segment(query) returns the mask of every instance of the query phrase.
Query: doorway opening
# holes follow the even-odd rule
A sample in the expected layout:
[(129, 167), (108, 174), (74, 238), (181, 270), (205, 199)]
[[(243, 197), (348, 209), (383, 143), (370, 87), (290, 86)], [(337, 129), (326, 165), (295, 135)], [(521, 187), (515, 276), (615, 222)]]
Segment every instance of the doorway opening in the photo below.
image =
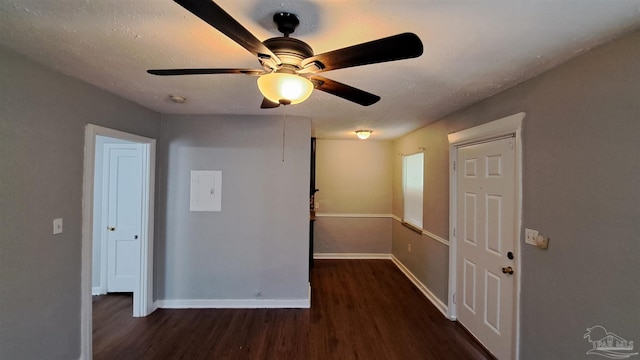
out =
[[(107, 144), (125, 144), (136, 151), (139, 156), (134, 162), (129, 161), (128, 167), (134, 166), (139, 176), (139, 196), (136, 200), (139, 204), (139, 228), (130, 234), (124, 236), (136, 240), (129, 243), (129, 250), (134, 249), (135, 253), (130, 264), (134, 264), (128, 284), (133, 294), (133, 317), (148, 316), (153, 310), (153, 248), (155, 173), (155, 156), (156, 140), (91, 124), (87, 124), (85, 131), (84, 175), (83, 184), (82, 248), (81, 291), (81, 358), (91, 358), (92, 350), (92, 294), (106, 289), (106, 283), (98, 280), (94, 283), (94, 266), (94, 240), (102, 239), (104, 234), (110, 234), (107, 226), (102, 230), (103, 221), (96, 221), (96, 212), (102, 218), (109, 218), (103, 212), (102, 195), (95, 196), (97, 186), (101, 187), (105, 176), (96, 173), (96, 163), (103, 164), (105, 159), (103, 149), (113, 147)], [(102, 271), (96, 279), (103, 277)], [(110, 228), (116, 227), (109, 224)]]
[(143, 228), (142, 217), (142, 191), (144, 187), (143, 171), (144, 149), (145, 145), (121, 139), (97, 135), (95, 146), (93, 220), (92, 296), (118, 292), (134, 293), (140, 266), (140, 238)]

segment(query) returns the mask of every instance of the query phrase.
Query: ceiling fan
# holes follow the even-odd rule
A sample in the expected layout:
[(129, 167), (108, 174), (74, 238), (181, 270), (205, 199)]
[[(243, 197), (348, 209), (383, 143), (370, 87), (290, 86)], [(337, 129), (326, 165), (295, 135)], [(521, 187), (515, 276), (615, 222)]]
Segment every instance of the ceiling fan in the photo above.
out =
[(284, 12), (276, 13), (272, 18), (284, 36), (260, 41), (218, 5), (210, 0), (173, 0), (177, 3), (227, 36), (256, 56), (262, 68), (257, 69), (209, 68), (179, 69), (162, 69), (146, 70), (150, 74), (163, 76), (180, 75), (224, 74), (243, 74), (258, 77), (258, 86), (264, 98), (260, 108), (273, 108), (283, 105), (300, 103), (309, 97), (314, 88), (364, 106), (369, 106), (379, 101), (380, 97), (365, 91), (324, 77), (317, 74), (325, 71), (417, 57), (423, 53), (423, 45), (418, 36), (412, 33), (404, 33), (331, 51), (316, 55), (307, 43), (289, 36), (300, 23), (295, 14)]

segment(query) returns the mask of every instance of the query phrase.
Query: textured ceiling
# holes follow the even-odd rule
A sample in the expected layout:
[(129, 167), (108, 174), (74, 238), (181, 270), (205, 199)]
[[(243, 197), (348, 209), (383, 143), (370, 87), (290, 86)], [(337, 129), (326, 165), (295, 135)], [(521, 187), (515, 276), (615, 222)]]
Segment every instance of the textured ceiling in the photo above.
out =
[[(259, 39), (281, 36), (270, 19), (274, 12), (285, 11), (296, 13), (302, 22), (293, 35), (308, 43), (319, 53), (404, 32), (414, 32), (423, 40), (424, 54), (418, 58), (330, 71), (322, 75), (381, 96), (381, 101), (369, 107), (364, 107), (318, 91), (302, 104), (272, 109), (259, 109), (262, 98), (256, 86), (256, 78), (238, 74), (167, 77), (148, 75), (146, 69), (205, 67), (234, 68), (260, 68), (257, 60), (247, 51), (171, 0), (57, 0), (0, 0), (0, 43), (57, 70), (162, 113), (283, 115), (311, 116), (315, 135), (320, 138), (355, 139), (353, 131), (359, 128), (374, 129), (373, 139), (392, 139), (432, 122), (447, 114), (520, 83), (603, 42), (640, 27), (640, 0), (619, 0), (525, 1), (519, 0), (445, 1), (316, 0), (312, 1), (220, 0), (216, 2)], [(185, 95), (187, 103), (177, 104), (170, 101), (169, 94)]]

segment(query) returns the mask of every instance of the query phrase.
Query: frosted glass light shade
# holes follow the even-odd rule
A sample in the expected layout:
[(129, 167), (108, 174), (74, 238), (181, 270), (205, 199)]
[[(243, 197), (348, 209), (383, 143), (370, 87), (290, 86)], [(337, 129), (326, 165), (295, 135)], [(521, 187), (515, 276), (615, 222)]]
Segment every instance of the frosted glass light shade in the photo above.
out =
[(369, 130), (358, 130), (354, 132), (356, 133), (356, 134), (360, 139), (364, 140), (370, 137), (370, 136), (373, 131)]
[(265, 98), (275, 103), (289, 104), (297, 104), (306, 100), (311, 94), (313, 90), (313, 83), (309, 80), (299, 75), (284, 73), (270, 73), (259, 77), (257, 81), (259, 89)]

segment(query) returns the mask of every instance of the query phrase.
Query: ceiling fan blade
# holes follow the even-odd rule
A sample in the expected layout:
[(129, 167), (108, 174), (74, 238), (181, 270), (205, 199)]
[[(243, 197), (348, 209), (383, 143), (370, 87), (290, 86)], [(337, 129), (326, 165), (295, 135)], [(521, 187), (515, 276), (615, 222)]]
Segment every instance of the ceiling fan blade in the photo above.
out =
[(259, 107), (263, 109), (276, 108), (280, 106), (280, 104), (278, 103), (276, 103), (269, 100), (265, 97), (263, 100), (261, 106)]
[(320, 72), (337, 69), (370, 64), (412, 58), (420, 56), (423, 52), (423, 46), (421, 41), (418, 36), (412, 33), (403, 33), (400, 34), (352, 46), (312, 56), (302, 61), (302, 67), (312, 66), (315, 62), (319, 70), (313, 72)]
[(192, 75), (215, 74), (244, 74), (248, 75), (257, 76), (261, 75), (266, 72), (262, 70), (250, 69), (234, 69), (198, 68), (194, 69), (191, 69), (158, 69), (146, 70), (150, 74), (163, 76), (182, 75)]
[(364, 106), (369, 106), (379, 101), (381, 97), (367, 92), (333, 80), (324, 77), (314, 75), (307, 78), (313, 82), (315, 89), (317, 89), (342, 98)]
[(259, 40), (236, 20), (213, 1), (205, 0), (173, 0), (177, 3), (221, 32), (256, 56), (262, 59), (271, 58), (278, 65), (282, 64), (280, 59)]

